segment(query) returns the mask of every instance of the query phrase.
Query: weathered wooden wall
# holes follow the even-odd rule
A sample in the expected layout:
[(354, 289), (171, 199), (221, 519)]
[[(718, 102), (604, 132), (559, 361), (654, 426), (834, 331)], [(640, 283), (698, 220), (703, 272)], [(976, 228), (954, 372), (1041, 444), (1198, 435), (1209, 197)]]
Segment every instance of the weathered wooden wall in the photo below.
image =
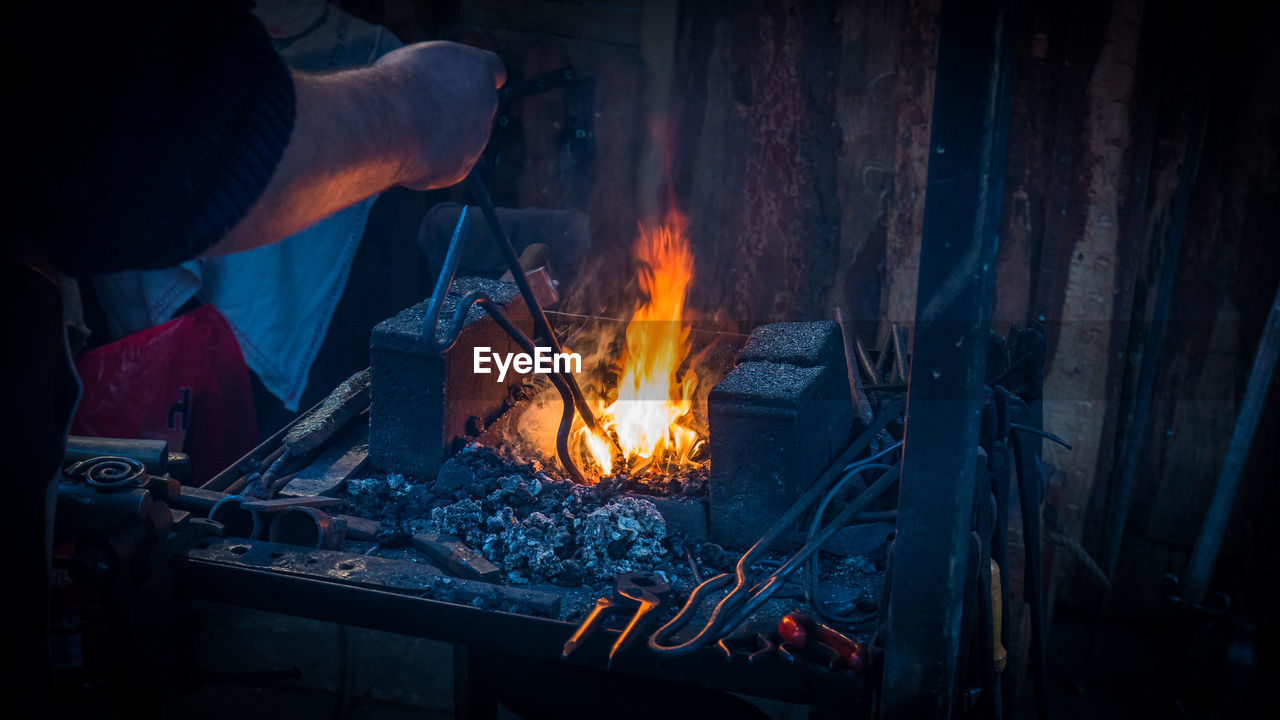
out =
[(700, 273), (692, 301), (719, 309), (729, 319), (747, 324), (785, 317), (825, 318), (832, 312), (825, 304), (839, 258), (840, 212), (837, 200), (837, 162), (841, 140), (836, 119), (836, 95), (840, 40), (836, 2), (754, 0), (750, 2), (683, 3), (673, 91), (673, 142), (674, 195), (681, 210), (689, 215), (691, 236)]
[[(1141, 329), (1155, 303), (1154, 278), (1166, 258), (1170, 236), (1184, 223), (1169, 311), (1169, 323), (1160, 352), (1148, 424), (1143, 435), (1124, 439), (1140, 443), (1140, 466), (1117, 586), (1118, 610), (1140, 617), (1159, 601), (1154, 587), (1162, 573), (1183, 571), (1225, 452), (1265, 315), (1280, 278), (1280, 31), (1280, 15), (1273, 4), (1200, 7), (1189, 4), (1175, 21), (1165, 25), (1164, 95), (1155, 132), (1156, 144), (1135, 295), (1134, 326)], [(1280, 456), (1275, 443), (1280, 395), (1273, 387), (1268, 411), (1259, 429), (1229, 535), (1219, 587), (1255, 608), (1277, 606), (1274, 566), (1277, 535), (1269, 522), (1277, 513), (1276, 478), (1280, 477)], [(1197, 142), (1199, 150), (1184, 216), (1179, 216), (1176, 185)], [(1202, 140), (1196, 135), (1197, 110), (1207, 112)], [(1101, 516), (1103, 495), (1096, 492), (1090, 516)]]

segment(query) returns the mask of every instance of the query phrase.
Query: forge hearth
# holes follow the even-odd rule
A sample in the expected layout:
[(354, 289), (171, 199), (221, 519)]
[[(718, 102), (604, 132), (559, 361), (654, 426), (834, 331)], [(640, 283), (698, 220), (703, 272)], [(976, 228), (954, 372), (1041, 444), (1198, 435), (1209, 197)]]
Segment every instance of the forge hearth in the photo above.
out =
[[(632, 506), (625, 525), (651, 509), (665, 522), (661, 534), (738, 549), (749, 547), (806, 488), (848, 440), (853, 421), (839, 325), (831, 322), (790, 322), (755, 327), (738, 355), (736, 365), (708, 392), (707, 409), (710, 459), (699, 468), (676, 470), (670, 475), (653, 467), (634, 478), (624, 471), (602, 478), (605, 497), (633, 497), (644, 505), (639, 513)], [(456, 345), (442, 357), (433, 353), (421, 339), (424, 304), (416, 305), (379, 325), (373, 333), (371, 354), (373, 383), (370, 422), (370, 462), (377, 468), (406, 477), (408, 485), (422, 484), (441, 509), (429, 524), (430, 511), (421, 507), (411, 532), (428, 531), (465, 536), (482, 545), (486, 538), (478, 532), (509, 499), (565, 480), (552, 458), (529, 456), (527, 447), (511, 447), (505, 442), (529, 399), (516, 403), (524, 377), (509, 377), (504, 384), (472, 371), (472, 351), (479, 345), (501, 351), (517, 349), (491, 318), (474, 308)], [(516, 321), (527, 328), (532, 321), (514, 284), (464, 277), (451, 288), (450, 301), (481, 288), (500, 301)], [(464, 444), (487, 444), (516, 462), (516, 468), (492, 483), (493, 468), (476, 469), (473, 454), (450, 460)], [(523, 566), (527, 570), (567, 559), (546, 557)], [(559, 572), (532, 571), (534, 578), (553, 581)], [(694, 491), (676, 475), (700, 477)], [(529, 521), (517, 513), (507, 520), (518, 524)], [(549, 543), (555, 523), (543, 523)], [(444, 319), (436, 332), (445, 333)]]

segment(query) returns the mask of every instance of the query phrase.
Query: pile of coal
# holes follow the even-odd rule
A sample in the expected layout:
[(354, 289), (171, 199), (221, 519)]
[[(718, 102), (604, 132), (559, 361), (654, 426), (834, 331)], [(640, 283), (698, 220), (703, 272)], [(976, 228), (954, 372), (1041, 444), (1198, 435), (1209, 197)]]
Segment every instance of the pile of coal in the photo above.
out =
[[(550, 582), (570, 587), (610, 579), (620, 572), (647, 571), (671, 564), (670, 542), (667, 525), (651, 501), (625, 494), (635, 484), (622, 480), (587, 487), (554, 475), (536, 461), (520, 461), (502, 457), (483, 445), (471, 444), (447, 461), (433, 481), (416, 483), (398, 473), (347, 481), (348, 512), (378, 521), (384, 529), (378, 541), (387, 546), (404, 545), (413, 534), (432, 531), (457, 536), (502, 569), (505, 583)], [(682, 488), (697, 485), (686, 481)]]

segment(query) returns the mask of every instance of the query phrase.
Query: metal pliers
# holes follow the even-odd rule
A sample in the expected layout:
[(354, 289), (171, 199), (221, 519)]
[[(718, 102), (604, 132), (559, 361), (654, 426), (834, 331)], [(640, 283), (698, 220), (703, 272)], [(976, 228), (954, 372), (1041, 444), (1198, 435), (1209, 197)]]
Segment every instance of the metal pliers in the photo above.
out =
[(609, 652), (607, 665), (611, 666), (613, 659), (630, 645), (643, 623), (660, 604), (670, 590), (670, 585), (659, 576), (640, 573), (621, 573), (616, 578), (612, 595), (599, 598), (596, 604), (563, 647), (562, 658), (567, 658), (601, 623), (608, 616), (618, 610), (634, 610), (631, 619), (621, 633)]

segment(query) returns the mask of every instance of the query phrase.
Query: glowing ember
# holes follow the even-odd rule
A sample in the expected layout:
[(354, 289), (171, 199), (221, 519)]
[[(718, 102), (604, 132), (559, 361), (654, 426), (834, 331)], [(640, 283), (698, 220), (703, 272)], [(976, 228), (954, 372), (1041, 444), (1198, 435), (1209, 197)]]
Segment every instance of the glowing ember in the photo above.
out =
[[(644, 298), (627, 325), (625, 350), (620, 360), (616, 395), (611, 403), (601, 402), (598, 415), (602, 426), (618, 440), (626, 467), (635, 472), (656, 463), (665, 466), (695, 464), (689, 459), (699, 435), (687, 423), (697, 382), (694, 372), (686, 372), (681, 380), (677, 375), (689, 351), (688, 328), (684, 321), (684, 307), (688, 285), (693, 277), (693, 259), (688, 244), (685, 219), (673, 210), (660, 228), (642, 228), (634, 252), (641, 265), (640, 286)], [(583, 428), (574, 435), (604, 475), (614, 472), (614, 462), (609, 445)]]

